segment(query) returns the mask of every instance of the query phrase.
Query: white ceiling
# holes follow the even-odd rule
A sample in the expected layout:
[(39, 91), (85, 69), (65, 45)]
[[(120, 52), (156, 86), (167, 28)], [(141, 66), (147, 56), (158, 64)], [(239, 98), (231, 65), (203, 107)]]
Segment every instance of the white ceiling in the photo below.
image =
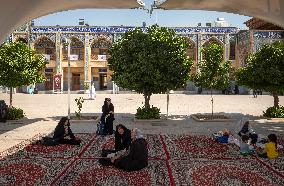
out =
[(136, 0), (2, 0), (0, 7), (0, 42), (4, 41), (7, 36), (17, 28), (29, 21), (39, 17), (53, 13), (67, 10), (89, 8), (94, 8), (119, 9), (127, 9), (140, 7)]
[(172, 10), (170, 9), (181, 10), (189, 10), (187, 9), (196, 10), (208, 10), (224, 12), (232, 13), (254, 17), (262, 19), (280, 26), (284, 28), (284, 0), (168, 0), (159, 6), (161, 8)]

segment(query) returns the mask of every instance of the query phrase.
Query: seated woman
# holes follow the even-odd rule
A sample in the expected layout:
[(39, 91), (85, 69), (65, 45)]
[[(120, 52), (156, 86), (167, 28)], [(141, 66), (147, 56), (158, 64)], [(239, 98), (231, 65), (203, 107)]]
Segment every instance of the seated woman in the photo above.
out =
[[(143, 137), (140, 130), (136, 128), (132, 130), (131, 135), (132, 142), (129, 149), (125, 154), (106, 159), (101, 159), (101, 164), (105, 165), (109, 165), (113, 164), (116, 167), (123, 170), (128, 171), (133, 171), (140, 170), (148, 166), (148, 154), (147, 143), (145, 139)], [(108, 163), (104, 163), (107, 162), (108, 160)]]
[(241, 127), (240, 131), (238, 133), (239, 136), (241, 137), (245, 135), (249, 137), (251, 139), (251, 143), (254, 147), (255, 146), (258, 139), (258, 135), (253, 131), (249, 123), (249, 121), (245, 121), (243, 122), (242, 122), (240, 127)]
[(67, 117), (62, 117), (56, 127), (54, 133), (53, 137), (43, 137), (43, 139), (37, 142), (36, 143), (36, 144), (40, 144), (48, 146), (52, 146), (60, 144), (67, 144), (76, 145), (80, 145), (81, 141), (81, 140), (75, 138), (75, 137), (71, 130), (69, 121)]
[(72, 131), (71, 131), (69, 119), (66, 117), (62, 117), (59, 122), (55, 129), (53, 137), (53, 141), (54, 140), (60, 144), (67, 144), (76, 145), (80, 145), (81, 140), (75, 138), (75, 137)]
[(102, 157), (106, 157), (111, 154), (116, 155), (113, 153), (116, 153), (120, 151), (128, 150), (131, 143), (131, 131), (124, 126), (125, 125), (120, 124), (116, 126), (115, 137), (115, 149), (113, 150), (103, 149), (102, 152)]

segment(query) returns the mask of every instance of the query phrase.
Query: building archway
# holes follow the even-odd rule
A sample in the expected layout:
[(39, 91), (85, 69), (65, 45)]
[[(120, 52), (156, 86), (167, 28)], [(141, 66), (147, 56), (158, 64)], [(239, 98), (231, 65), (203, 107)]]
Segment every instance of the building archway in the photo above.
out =
[(50, 56), (50, 60), (55, 60), (55, 43), (47, 37), (43, 36), (39, 38), (34, 42), (34, 45), (33, 43), (35, 49), (37, 53), (48, 55)]
[[(91, 60), (107, 60), (108, 50), (108, 49), (112, 44), (112, 38), (107, 36), (102, 35), (94, 39), (94, 40), (91, 45)], [(102, 56), (100, 59), (99, 56)]]
[[(28, 2), (24, 0), (13, 0), (2, 2), (0, 9), (0, 22), (1, 26), (0, 31), (0, 42), (4, 41), (8, 34), (22, 25), (31, 20), (42, 16), (61, 11), (78, 9), (89, 8), (106, 8), (110, 9), (115, 8), (121, 8), (125, 9), (136, 8), (140, 6), (136, 0), (104, 0), (106, 1), (94, 0), (68, 1), (66, 0), (58, 2), (57, 0), (50, 0), (48, 1), (44, 0), (30, 1)], [(217, 0), (213, 1), (209, 0), (197, 0), (193, 1), (185, 0), (167, 0), (166, 2), (158, 6), (165, 9), (181, 9), (204, 10), (220, 11), (256, 17), (278, 25), (284, 27), (284, 1), (280, 0), (237, 0), (239, 1), (231, 0)]]
[[(202, 48), (206, 48), (208, 45), (212, 44), (216, 44), (221, 46), (225, 49), (224, 44), (221, 42), (223, 41), (221, 41), (215, 37), (212, 37), (210, 38), (202, 44)], [(202, 60), (204, 59), (204, 55), (202, 52), (201, 59)], [(225, 56), (225, 50), (224, 49), (223, 55), (223, 59)]]

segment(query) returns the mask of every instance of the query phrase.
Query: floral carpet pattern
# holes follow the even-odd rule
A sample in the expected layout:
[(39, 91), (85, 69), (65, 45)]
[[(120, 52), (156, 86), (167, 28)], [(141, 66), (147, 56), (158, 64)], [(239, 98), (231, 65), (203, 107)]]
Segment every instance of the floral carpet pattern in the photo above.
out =
[[(74, 134), (83, 141), (80, 146), (62, 145), (49, 147), (31, 144), (42, 136), (36, 136), (32, 139), (24, 142), (4, 152), (0, 153), (0, 185), (105, 185), (109, 186), (118, 185), (138, 185), (168, 185), (172, 186), (179, 185), (207, 185), (211, 186), (224, 185), (250, 185), (261, 186), (284, 185), (284, 158), (283, 153), (280, 153), (280, 157), (274, 160), (269, 160), (261, 159), (255, 156), (250, 156), (244, 157), (239, 154), (239, 150), (237, 146), (230, 144), (218, 144), (209, 136), (179, 135), (144, 135), (148, 143), (149, 155), (149, 166), (140, 171), (126, 172), (117, 169), (111, 166), (103, 167), (98, 162), (102, 148), (111, 149), (114, 147), (114, 136), (97, 136), (94, 134)], [(279, 137), (279, 144), (283, 145), (284, 139)]]

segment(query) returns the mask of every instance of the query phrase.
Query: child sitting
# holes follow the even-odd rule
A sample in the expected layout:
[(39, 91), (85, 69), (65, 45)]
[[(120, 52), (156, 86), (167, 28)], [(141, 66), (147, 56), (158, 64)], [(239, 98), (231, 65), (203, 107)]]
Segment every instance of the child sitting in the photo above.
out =
[(229, 130), (225, 129), (224, 131), (219, 131), (218, 133), (214, 133), (213, 136), (214, 140), (220, 143), (228, 143), (229, 136), (230, 134)]
[(274, 159), (274, 158), (278, 157), (277, 144), (277, 136), (274, 134), (269, 134), (268, 137), (268, 144), (267, 142), (264, 146), (264, 149), (262, 150), (258, 149), (258, 156), (264, 158)]
[(240, 154), (244, 156), (248, 155), (253, 154), (254, 151), (251, 149), (250, 150), (250, 145), (248, 143), (249, 137), (247, 135), (243, 135), (241, 138), (240, 145)]

